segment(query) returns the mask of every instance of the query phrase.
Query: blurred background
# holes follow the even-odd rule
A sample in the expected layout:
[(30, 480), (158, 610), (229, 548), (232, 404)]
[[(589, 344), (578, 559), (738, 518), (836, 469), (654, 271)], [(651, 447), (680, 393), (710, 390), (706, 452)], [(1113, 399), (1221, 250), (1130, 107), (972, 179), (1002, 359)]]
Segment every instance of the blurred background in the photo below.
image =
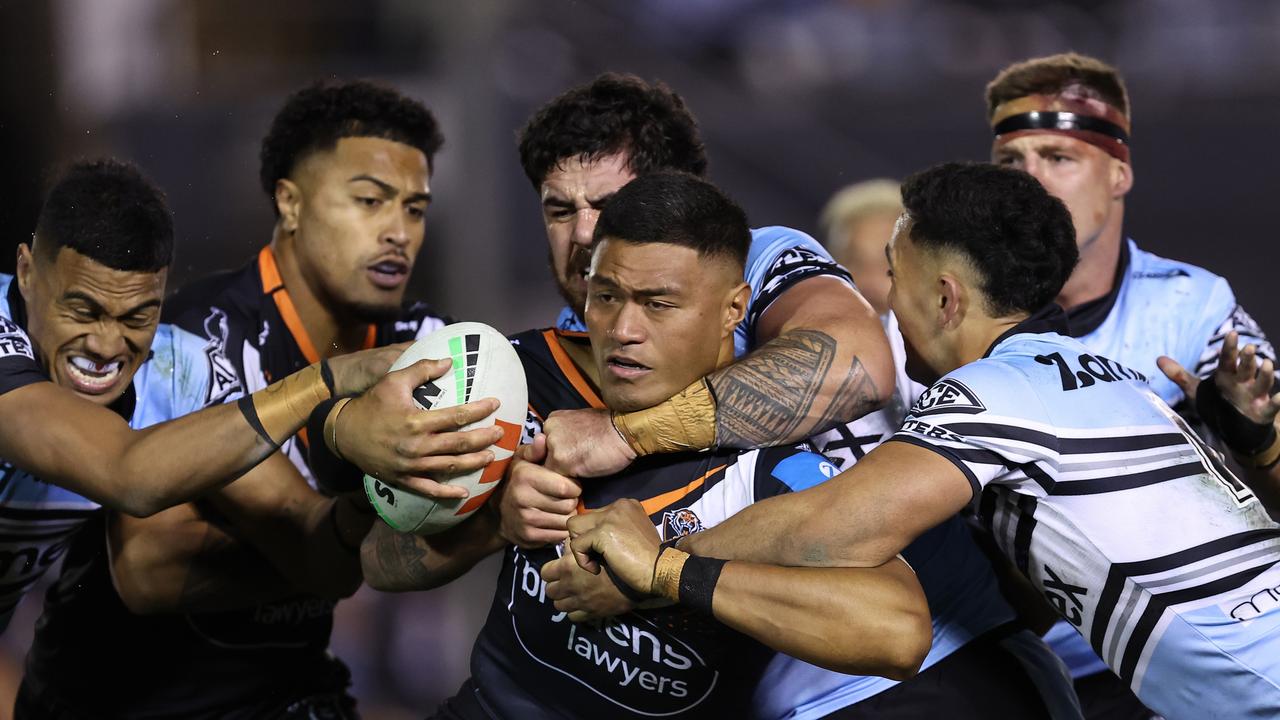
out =
[[(432, 107), (447, 137), (432, 180), (434, 200), (410, 293), (457, 317), (486, 321), (507, 332), (551, 324), (559, 303), (548, 274), (537, 199), (518, 166), (513, 133), (536, 107), (570, 86), (608, 69), (661, 79), (681, 93), (700, 120), (711, 158), (711, 177), (744, 205), (754, 224), (786, 224), (818, 235), (818, 211), (840, 186), (875, 176), (899, 177), (945, 159), (986, 159), (990, 145), (982, 95), (986, 81), (1011, 60), (1073, 49), (1111, 61), (1126, 75), (1133, 103), (1135, 188), (1128, 201), (1127, 231), (1148, 250), (1204, 266), (1230, 279), (1242, 303), (1273, 336), (1280, 332), (1280, 310), (1274, 296), (1278, 251), (1275, 195), (1280, 191), (1280, 2), (1249, 0), (1159, 0), (1048, 2), (1025, 0), (508, 0), (270, 0), (0, 0), (0, 271), (12, 272), (14, 244), (30, 240), (44, 187), (61, 165), (77, 157), (110, 154), (138, 162), (168, 192), (179, 240), (171, 287), (219, 269), (241, 266), (270, 236), (273, 216), (257, 185), (257, 145), (287, 93), (320, 77), (372, 77), (388, 82)], [(388, 598), (366, 590), (339, 607), (334, 648), (354, 669), (356, 693), (368, 718), (422, 717), (465, 679), (471, 642), (490, 602), (496, 567), (490, 563), (443, 591)], [(39, 607), (33, 596), (1, 639), (0, 716), (4, 716)]]

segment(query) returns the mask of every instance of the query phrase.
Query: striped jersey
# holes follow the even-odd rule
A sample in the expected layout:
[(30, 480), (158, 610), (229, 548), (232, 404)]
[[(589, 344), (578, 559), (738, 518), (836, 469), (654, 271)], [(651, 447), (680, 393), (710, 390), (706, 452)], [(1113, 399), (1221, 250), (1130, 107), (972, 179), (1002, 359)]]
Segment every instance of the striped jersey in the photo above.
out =
[[(7, 625), (22, 596), (64, 555), (74, 533), (101, 508), (98, 503), (43, 480), (0, 460), (0, 633)], [(110, 407), (137, 429), (199, 410), (203, 405), (209, 374), (203, 351), (203, 340), (170, 325), (160, 324), (155, 334), (149, 357), (136, 372), (127, 391)], [(10, 333), (22, 333), (26, 320), (25, 304), (11, 275), (0, 275), (0, 315)], [(26, 342), (31, 363), (36, 361)]]
[[(921, 395), (893, 440), (923, 447), (953, 462), (970, 481), (979, 515), (1001, 549), (1149, 707), (1171, 718), (1195, 716), (1162, 694), (1240, 661), (1239, 677), (1261, 677), (1280, 672), (1278, 661), (1253, 662), (1249, 657), (1280, 656), (1280, 634), (1274, 641), (1252, 637), (1280, 617), (1275, 603), (1256, 604), (1254, 611), (1240, 610), (1251, 598), (1275, 586), (1280, 549), (1280, 527), (1271, 521), (1253, 494), (1149, 387), (1146, 376), (1065, 336), (1065, 317), (1054, 305), (1000, 336), (983, 358), (950, 372)], [(1161, 640), (1186, 625), (1202, 629), (1198, 636), (1220, 638), (1191, 651), (1183, 640), (1170, 647)], [(1280, 674), (1271, 676), (1268, 693), (1251, 692), (1280, 710)], [(1260, 643), (1252, 653), (1232, 653), (1224, 648)]]
[[(751, 711), (753, 690), (773, 651), (700, 612), (680, 606), (637, 611), (598, 622), (572, 623), (547, 600), (539, 571), (544, 564), (560, 556), (556, 547), (527, 550), (511, 547), (505, 552), (490, 614), (475, 643), (471, 660), (472, 679), (485, 706), (499, 718), (746, 717)], [(759, 499), (812, 486), (836, 474), (830, 462), (801, 445), (752, 451), (715, 451), (652, 456), (641, 459), (619, 475), (583, 481), (582, 507), (601, 507), (620, 498), (640, 499), (662, 538), (669, 539), (711, 527)], [(550, 411), (604, 406), (594, 390), (570, 360), (560, 342), (587, 342), (580, 334), (549, 330), (525, 332), (512, 339), (525, 367), (530, 399), (528, 430), (534, 433)]]
[[(853, 287), (852, 278), (846, 270), (833, 260), (827, 251), (812, 237), (795, 229), (779, 226), (770, 226), (751, 230), (752, 239), (743, 278), (750, 285), (751, 293), (746, 314), (735, 330), (735, 352), (737, 356), (745, 355), (756, 347), (756, 327), (760, 318), (779, 297), (798, 282), (812, 277), (825, 276), (834, 277)], [(570, 307), (561, 309), (556, 325), (558, 329), (577, 332), (586, 332), (585, 324)]]

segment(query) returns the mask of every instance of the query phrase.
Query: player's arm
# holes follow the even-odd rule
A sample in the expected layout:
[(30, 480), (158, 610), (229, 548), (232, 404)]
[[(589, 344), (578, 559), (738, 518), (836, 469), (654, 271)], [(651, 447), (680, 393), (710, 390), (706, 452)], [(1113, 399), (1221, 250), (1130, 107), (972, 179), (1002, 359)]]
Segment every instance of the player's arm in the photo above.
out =
[(499, 533), (497, 516), (489, 503), (464, 521), (444, 532), (428, 536), (397, 532), (382, 522), (376, 522), (362, 544), (360, 556), (365, 580), (371, 588), (387, 592), (400, 592), (430, 589), (444, 585), (462, 575), (477, 563), (506, 546)]
[(1224, 338), (1214, 372), (1202, 381), (1171, 358), (1161, 357), (1158, 361), (1161, 370), (1180, 387), (1194, 405), (1201, 419), (1229, 449), (1243, 472), (1243, 479), (1273, 517), (1280, 517), (1280, 422), (1280, 383), (1276, 383), (1275, 364), (1271, 358), (1261, 355), (1259, 346), (1251, 343), (1240, 349), (1238, 332), (1230, 331)]
[(712, 528), (683, 538), (677, 547), (695, 555), (788, 566), (841, 567), (877, 567), (888, 562), (916, 537), (963, 509), (974, 497), (975, 485), (955, 463), (935, 452), (910, 443), (890, 440), (874, 449), (852, 467), (815, 487), (758, 501)]
[[(142, 517), (198, 496), (241, 475), (272, 453), (304, 424), (313, 408), (331, 395), (330, 383), (340, 392), (356, 392), (375, 383), (399, 351), (385, 347), (331, 360), (333, 382), (327, 381), (320, 365), (313, 365), (232, 404), (214, 407), (135, 432), (112, 411), (82, 400), (49, 382), (32, 383), (0, 395), (0, 418), (5, 418), (0, 438), (0, 456), (38, 476), (115, 509)], [(419, 478), (437, 466), (436, 458), (424, 458), (415, 443), (424, 415), (411, 403), (411, 389), (444, 371), (448, 363), (423, 362), (384, 377), (368, 392), (352, 401), (347, 410), (354, 417), (380, 418), (395, 431), (389, 436), (352, 433), (349, 441), (368, 468), (394, 482), (429, 493), (433, 490)], [(492, 455), (479, 454), (455, 459), (455, 466), (482, 467)]]
[(247, 607), (284, 598), (297, 593), (285, 578), (249, 545), (240, 542), (219, 525), (208, 521), (195, 505), (188, 503), (164, 510), (144, 519), (113, 512), (109, 518), (107, 536), (112, 577), (116, 590), (126, 607), (134, 614), (218, 612)]
[(544, 426), (549, 448), (549, 466), (573, 477), (595, 477), (619, 471), (638, 455), (718, 447), (748, 449), (792, 443), (879, 409), (892, 395), (894, 384), (893, 358), (883, 329), (871, 306), (851, 287), (836, 276), (816, 275), (798, 282), (775, 299), (756, 323), (756, 350), (736, 362), (695, 383), (663, 403), (649, 409), (612, 415), (595, 409), (551, 413)]
[[(930, 648), (932, 629), (928, 605), (912, 570), (898, 557), (876, 568), (796, 568), (693, 556), (673, 548), (660, 548), (653, 524), (638, 501), (624, 499), (604, 508), (570, 520), (571, 545), (575, 556), (592, 555), (602, 558), (610, 573), (634, 592), (649, 594), (711, 614), (725, 624), (793, 657), (839, 672), (904, 679), (913, 676)], [(570, 620), (582, 609), (576, 586), (604, 581), (592, 578), (568, 555), (544, 567), (542, 576), (548, 581), (547, 592), (558, 610), (570, 612)]]

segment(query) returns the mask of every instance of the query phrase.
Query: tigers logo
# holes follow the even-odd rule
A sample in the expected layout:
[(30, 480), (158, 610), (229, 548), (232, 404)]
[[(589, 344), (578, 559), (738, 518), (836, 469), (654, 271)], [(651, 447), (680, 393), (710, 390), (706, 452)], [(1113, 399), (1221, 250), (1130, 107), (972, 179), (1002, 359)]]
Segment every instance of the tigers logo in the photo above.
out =
[(664, 534), (666, 539), (683, 536), (702, 531), (703, 527), (701, 520), (693, 511), (687, 508), (682, 508), (677, 510), (664, 512), (663, 525), (670, 531)]

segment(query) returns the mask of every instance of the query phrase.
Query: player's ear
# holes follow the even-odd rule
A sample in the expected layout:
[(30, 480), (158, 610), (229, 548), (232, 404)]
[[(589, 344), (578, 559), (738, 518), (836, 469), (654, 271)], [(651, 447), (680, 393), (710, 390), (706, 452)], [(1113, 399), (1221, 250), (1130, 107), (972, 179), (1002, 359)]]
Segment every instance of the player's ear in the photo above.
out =
[(276, 183), (274, 198), (279, 217), (279, 221), (283, 230), (290, 234), (296, 232), (298, 225), (298, 220), (300, 212), (301, 198), (300, 188), (292, 181), (286, 178), (279, 178)]
[(962, 320), (967, 309), (968, 299), (967, 289), (958, 277), (950, 273), (944, 273), (939, 276), (937, 288), (938, 296), (937, 320), (939, 328), (953, 328)]
[(25, 243), (20, 243), (17, 248), (16, 267), (16, 275), (20, 292), (25, 300), (29, 298), (29, 289), (34, 280), (34, 269), (35, 261), (32, 251), (31, 246)]
[(1129, 163), (1123, 162), (1117, 159), (1113, 159), (1111, 166), (1111, 178), (1112, 198), (1122, 198), (1129, 193), (1133, 187), (1134, 179), (1132, 167)]
[(722, 329), (728, 334), (732, 334), (745, 317), (750, 298), (751, 288), (747, 283), (742, 282), (729, 293), (725, 307), (725, 321)]

